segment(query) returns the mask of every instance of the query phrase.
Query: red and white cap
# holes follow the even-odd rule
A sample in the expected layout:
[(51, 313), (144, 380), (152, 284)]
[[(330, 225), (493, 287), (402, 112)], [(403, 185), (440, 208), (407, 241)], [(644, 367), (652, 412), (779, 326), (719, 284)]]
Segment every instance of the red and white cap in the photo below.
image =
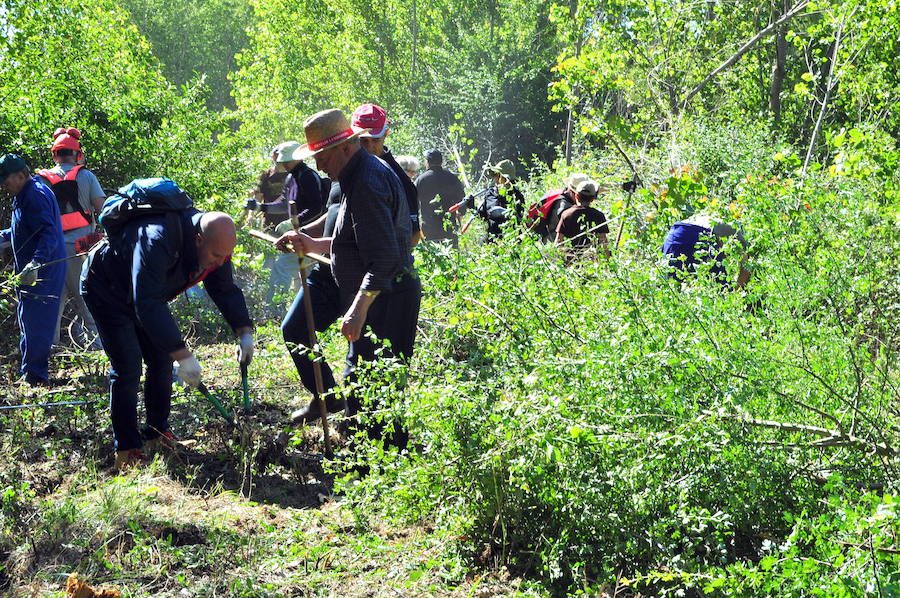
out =
[(374, 138), (380, 138), (386, 135), (390, 122), (387, 118), (385, 110), (376, 104), (367, 103), (361, 105), (353, 112), (351, 122), (353, 127), (369, 129), (369, 132), (361, 134), (361, 137)]

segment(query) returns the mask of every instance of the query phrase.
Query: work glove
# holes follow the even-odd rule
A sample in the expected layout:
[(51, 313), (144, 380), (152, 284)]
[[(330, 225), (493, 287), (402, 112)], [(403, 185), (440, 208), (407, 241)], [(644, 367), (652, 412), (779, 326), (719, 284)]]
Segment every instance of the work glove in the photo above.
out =
[(190, 356), (178, 361), (175, 373), (182, 382), (187, 385), (196, 388), (200, 385), (201, 379), (201, 365), (194, 355)]
[(36, 284), (38, 280), (38, 272), (42, 264), (32, 261), (25, 266), (19, 274), (20, 286), (32, 286)]
[(633, 179), (622, 184), (622, 190), (628, 193), (633, 193), (637, 188), (640, 184), (639, 179)]
[(246, 332), (241, 335), (238, 343), (237, 354), (238, 362), (242, 365), (249, 365), (252, 360), (252, 358), (254, 351), (253, 339), (251, 334)]
[(254, 198), (248, 198), (245, 203), (244, 210), (249, 210), (254, 211), (259, 209), (258, 201)]

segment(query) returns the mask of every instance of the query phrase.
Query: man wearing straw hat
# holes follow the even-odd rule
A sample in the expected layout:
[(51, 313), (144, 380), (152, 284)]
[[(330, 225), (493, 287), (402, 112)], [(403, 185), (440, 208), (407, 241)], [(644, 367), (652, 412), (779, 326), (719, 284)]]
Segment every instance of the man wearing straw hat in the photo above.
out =
[[(379, 347), (363, 330), (368, 329), (380, 340), (387, 340), (391, 343), (379, 354), (395, 356), (405, 360), (412, 355), (421, 296), (421, 285), (415, 273), (410, 248), (411, 225), (409, 209), (400, 180), (385, 163), (361, 148), (358, 137), (369, 129), (353, 127), (340, 110), (332, 109), (314, 114), (304, 122), (307, 143), (297, 155), (315, 158), (317, 168), (341, 185), (341, 201), (332, 237), (313, 238), (303, 233), (289, 232), (277, 240), (276, 247), (286, 251), (292, 247), (305, 253), (330, 253), (332, 261), (332, 273), (338, 285), (341, 308), (341, 333), (350, 342), (345, 377), (352, 381), (358, 360), (373, 361)], [(382, 424), (368, 424), (368, 433), (372, 438), (383, 437), (387, 443), (404, 448), (408, 439), (406, 431), (398, 428), (387, 434)], [(346, 398), (346, 414), (352, 417), (360, 411), (360, 398), (352, 394)], [(299, 309), (294, 317), (302, 317)]]

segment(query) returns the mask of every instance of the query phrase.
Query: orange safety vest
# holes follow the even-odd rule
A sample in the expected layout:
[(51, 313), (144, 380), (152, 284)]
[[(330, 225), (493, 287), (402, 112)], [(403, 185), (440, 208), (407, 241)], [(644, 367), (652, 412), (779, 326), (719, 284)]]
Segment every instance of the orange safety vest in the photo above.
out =
[[(64, 232), (92, 225), (90, 217), (83, 211), (78, 201), (78, 191), (76, 178), (83, 165), (76, 165), (63, 177), (48, 169), (39, 170), (38, 174), (48, 180), (51, 184), (51, 189), (56, 197), (60, 208), (62, 229)], [(67, 205), (73, 210), (65, 213)]]

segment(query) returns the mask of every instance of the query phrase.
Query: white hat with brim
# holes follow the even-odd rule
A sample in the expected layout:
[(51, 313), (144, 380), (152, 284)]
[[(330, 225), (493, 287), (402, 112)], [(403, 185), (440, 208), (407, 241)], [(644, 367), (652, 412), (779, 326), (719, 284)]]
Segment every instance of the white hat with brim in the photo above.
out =
[(292, 160), (305, 160), (327, 149), (334, 147), (370, 131), (370, 129), (364, 128), (352, 127), (344, 114), (339, 109), (329, 109), (310, 116), (304, 123), (304, 132), (306, 136), (307, 143), (300, 145), (292, 154)]
[(577, 188), (580, 183), (590, 180), (587, 174), (580, 173), (575, 173), (563, 179), (563, 181), (566, 186), (566, 188), (574, 192)]
[(599, 191), (599, 186), (597, 182), (587, 179), (588, 180), (583, 180), (578, 183), (575, 189), (576, 194), (583, 198), (596, 198)]
[(277, 154), (275, 160), (276, 163), (285, 163), (297, 160), (293, 156), (297, 149), (301, 147), (301, 144), (297, 141), (289, 141), (281, 143), (277, 147)]

